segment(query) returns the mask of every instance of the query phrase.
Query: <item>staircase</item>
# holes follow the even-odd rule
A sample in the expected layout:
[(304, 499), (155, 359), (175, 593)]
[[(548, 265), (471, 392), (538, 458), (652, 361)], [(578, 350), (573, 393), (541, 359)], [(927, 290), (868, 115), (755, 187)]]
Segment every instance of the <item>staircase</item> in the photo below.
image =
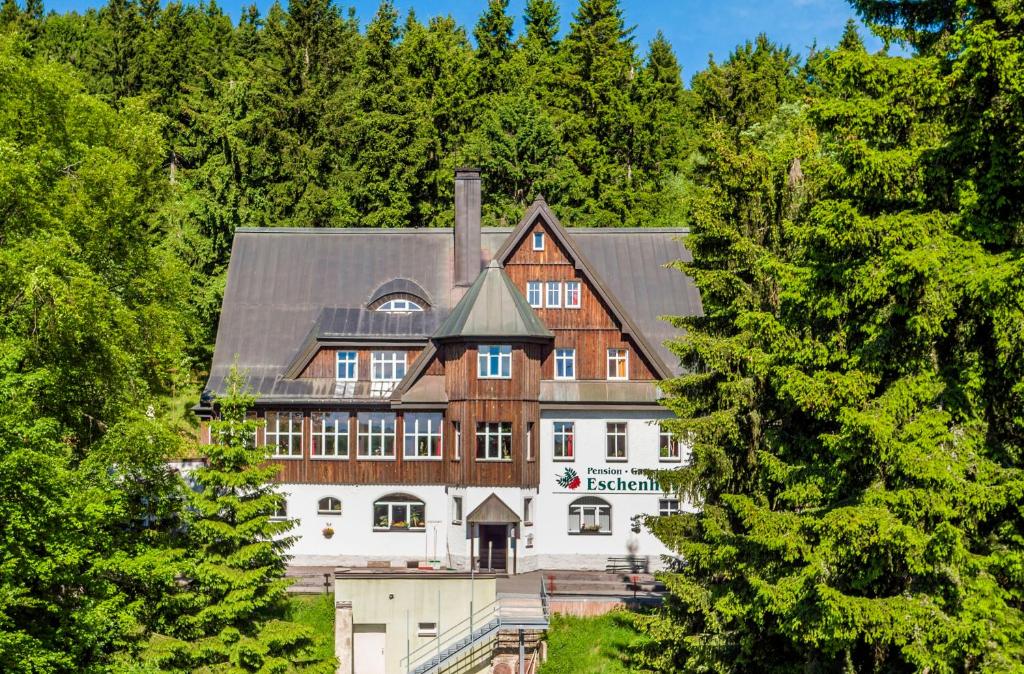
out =
[(442, 647), (439, 652), (409, 670), (410, 674), (425, 674), (438, 671), (440, 667), (449, 663), (453, 664), (459, 661), (462, 654), (498, 632), (500, 622), (500, 618), (494, 618), (484, 625), (463, 637), (457, 639)]
[(545, 589), (541, 586), (536, 594), (501, 593), (494, 603), (473, 612), (473, 616), (446, 630), (430, 642), (411, 652), (403, 661), (409, 674), (437, 674), (456, 665), (469, 655), (478, 653), (477, 649), (490, 641), (488, 653), (501, 644), (509, 645), (513, 638), (518, 646), (518, 633), (521, 629), (533, 649), (549, 624)]

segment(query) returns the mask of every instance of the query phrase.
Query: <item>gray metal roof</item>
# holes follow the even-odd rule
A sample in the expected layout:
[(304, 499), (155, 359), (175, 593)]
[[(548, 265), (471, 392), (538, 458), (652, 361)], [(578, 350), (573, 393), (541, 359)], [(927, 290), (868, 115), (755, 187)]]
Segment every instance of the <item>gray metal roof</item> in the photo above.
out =
[(333, 307), (324, 309), (318, 317), (314, 327), (318, 339), (338, 339), (348, 337), (364, 337), (370, 335), (383, 338), (396, 338), (417, 337), (425, 339), (436, 330), (444, 315), (444, 310), (429, 310), (397, 313), (371, 310), (360, 307), (352, 308), (339, 308)]
[(640, 404), (656, 404), (660, 396), (656, 383), (652, 381), (566, 381), (542, 380), (540, 387), (540, 401), (542, 405), (621, 404), (631, 403)]
[[(331, 399), (330, 384), (281, 378), (310, 339), (322, 338), (319, 325), (324, 325), (323, 337), (380, 338), (378, 319), (397, 337), (403, 333), (410, 339), (429, 334), (429, 322), (442, 320), (453, 310), (453, 234), (451, 229), (331, 229), (261, 228), (236, 230), (208, 387), (217, 392), (236, 355), (241, 368), (248, 371), (253, 392), (261, 397), (275, 396)], [(676, 259), (691, 259), (681, 240), (684, 230), (568, 228), (568, 235), (599, 271), (606, 286), (628, 310), (635, 323), (669, 367), (678, 372), (678, 362), (661, 342), (679, 333), (659, 315), (692, 315), (701, 313), (700, 297), (691, 279), (664, 265)], [(400, 280), (412, 281), (428, 294), (433, 309), (422, 314), (423, 327), (416, 326), (417, 317), (389, 324), (388, 314), (372, 315), (364, 309), (379, 288)], [(484, 228), (481, 238), (484, 258), (491, 260), (511, 233), (513, 228)]]
[(237, 230), (234, 239), (208, 388), (218, 392), (236, 354), (240, 368), (248, 371), (255, 395), (271, 393), (275, 379), (285, 371), (325, 307), (362, 307), (375, 289), (398, 278), (411, 279), (428, 292), (436, 310), (447, 312), (451, 305), (453, 236), (451, 230), (411, 229), (316, 229), (264, 228)]
[(491, 261), (480, 274), (454, 309), (433, 335), (435, 339), (462, 337), (513, 337), (535, 339), (550, 339), (554, 337), (553, 333), (545, 327), (521, 293), (496, 261)]
[(648, 342), (675, 375), (681, 372), (679, 360), (664, 344), (666, 340), (677, 338), (681, 332), (661, 317), (666, 316), (695, 316), (703, 313), (699, 291), (691, 278), (668, 265), (675, 261), (692, 262), (692, 255), (682, 242), (687, 230), (673, 229), (592, 229), (586, 230), (568, 229), (569, 234), (599, 273), (608, 288), (628, 311)]

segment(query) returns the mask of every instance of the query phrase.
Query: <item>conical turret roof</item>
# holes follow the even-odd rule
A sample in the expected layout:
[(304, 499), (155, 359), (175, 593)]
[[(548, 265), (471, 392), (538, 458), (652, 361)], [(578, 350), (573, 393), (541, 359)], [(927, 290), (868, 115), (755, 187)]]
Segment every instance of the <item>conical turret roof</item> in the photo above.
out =
[(454, 309), (433, 335), (434, 339), (459, 338), (515, 338), (533, 340), (553, 338), (553, 333), (546, 328), (499, 264), (494, 260), (483, 270)]

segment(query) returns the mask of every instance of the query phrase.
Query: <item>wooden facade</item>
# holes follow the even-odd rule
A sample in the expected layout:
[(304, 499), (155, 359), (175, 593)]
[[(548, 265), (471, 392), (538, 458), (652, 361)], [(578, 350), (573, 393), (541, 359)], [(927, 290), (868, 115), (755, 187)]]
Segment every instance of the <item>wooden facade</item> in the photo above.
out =
[[(375, 351), (405, 351), (407, 372), (416, 370), (418, 357), (431, 358), (419, 375), (443, 376), (446, 401), (417, 404), (417, 410), (442, 413), (442, 457), (408, 458), (404, 456), (404, 414), (386, 394), (376, 397), (328, 406), (293, 402), (286, 404), (262, 403), (257, 411), (301, 411), (303, 415), (303, 456), (271, 459), (282, 468), (278, 479), (286, 483), (483, 486), (537, 488), (540, 478), (540, 381), (555, 379), (555, 348), (575, 348), (575, 380), (608, 380), (608, 349), (625, 349), (628, 353), (628, 380), (647, 381), (656, 379), (656, 370), (629, 336), (623, 333), (623, 326), (585, 271), (579, 268), (542, 219), (538, 218), (512, 249), (504, 263), (504, 272), (525, 297), (529, 281), (539, 281), (546, 300), (546, 282), (580, 282), (580, 307), (572, 308), (561, 308), (533, 307), (533, 311), (554, 337), (539, 341), (514, 342), (514, 338), (447, 340), (425, 353), (425, 344), (398, 344), (369, 340), (358, 346), (324, 345), (302, 369), (298, 379), (334, 380), (338, 350), (358, 352), (358, 382), (371, 381), (371, 354)], [(357, 412), (369, 410), (396, 413), (394, 458), (359, 458)], [(312, 457), (312, 412), (348, 412), (349, 448), (347, 457)], [(477, 423), (511, 423), (511, 459), (477, 458)], [(477, 346), (487, 343), (512, 345), (510, 378), (480, 378), (477, 371)], [(544, 232), (545, 250), (532, 250), (533, 232)], [(461, 447), (456, 448), (456, 424), (460, 430)], [(256, 440), (263, 445), (265, 433), (261, 428)], [(201, 433), (208, 439), (205, 423)]]
[[(632, 340), (622, 334), (622, 327), (616, 320), (613, 312), (596, 291), (592, 282), (578, 269), (547, 226), (538, 219), (514, 248), (505, 264), (505, 271), (523, 295), (527, 296), (527, 284), (531, 281), (542, 282), (542, 299), (546, 299), (546, 288), (543, 284), (549, 281), (578, 281), (581, 285), (580, 308), (557, 308), (535, 307), (535, 311), (542, 321), (555, 335), (554, 348), (574, 348), (576, 352), (576, 380), (601, 380), (607, 378), (607, 349), (624, 348), (629, 352), (629, 380), (657, 380), (654, 368), (643, 357)], [(554, 363), (553, 352), (548, 352), (543, 359), (541, 375), (543, 379), (554, 379)], [(543, 232), (546, 247), (541, 251), (532, 250), (533, 232)]]
[(342, 351), (357, 351), (357, 373), (359, 381), (369, 381), (371, 377), (371, 371), (372, 351), (401, 351), (406, 352), (406, 367), (411, 368), (423, 350), (423, 346), (375, 346), (371, 345), (356, 347), (326, 347), (320, 348), (299, 375), (299, 379), (310, 378), (336, 378), (337, 352)]

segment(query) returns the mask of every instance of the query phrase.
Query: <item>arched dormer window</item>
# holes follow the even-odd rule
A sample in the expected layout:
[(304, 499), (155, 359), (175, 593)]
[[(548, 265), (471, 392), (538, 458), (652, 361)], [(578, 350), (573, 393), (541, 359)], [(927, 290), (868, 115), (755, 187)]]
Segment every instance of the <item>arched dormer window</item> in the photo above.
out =
[(373, 531), (423, 531), (425, 527), (425, 505), (423, 501), (409, 494), (395, 493), (379, 498), (373, 505)]
[(416, 302), (410, 299), (405, 299), (397, 298), (386, 301), (375, 309), (378, 311), (397, 313), (404, 313), (417, 311), (423, 311), (423, 307)]
[(317, 514), (337, 515), (341, 515), (341, 502), (337, 497), (322, 497), (318, 502)]
[(568, 533), (573, 534), (583, 534), (590, 535), (611, 534), (611, 504), (600, 498), (592, 496), (585, 496), (570, 502), (568, 513)]
[(412, 280), (404, 278), (398, 278), (387, 282), (378, 287), (368, 298), (365, 305), (369, 310), (393, 313), (401, 313), (420, 312), (430, 309), (432, 303), (429, 295), (422, 286)]

